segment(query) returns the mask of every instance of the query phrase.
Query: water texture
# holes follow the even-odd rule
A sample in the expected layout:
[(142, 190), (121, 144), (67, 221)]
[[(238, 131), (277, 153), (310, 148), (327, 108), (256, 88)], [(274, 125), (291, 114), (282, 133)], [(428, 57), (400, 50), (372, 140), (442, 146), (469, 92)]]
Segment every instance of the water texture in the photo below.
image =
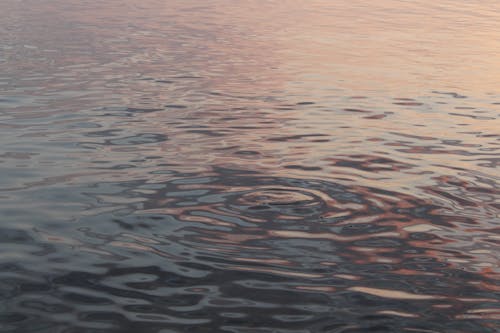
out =
[(170, 333), (175, 332), (288, 333), (343, 332), (495, 333), (500, 328), (500, 202), (499, 198), (500, 98), (500, 5), (499, 1), (313, 0), (309, 1), (149, 0), (1, 0), (0, 9), (0, 332), (31, 333)]

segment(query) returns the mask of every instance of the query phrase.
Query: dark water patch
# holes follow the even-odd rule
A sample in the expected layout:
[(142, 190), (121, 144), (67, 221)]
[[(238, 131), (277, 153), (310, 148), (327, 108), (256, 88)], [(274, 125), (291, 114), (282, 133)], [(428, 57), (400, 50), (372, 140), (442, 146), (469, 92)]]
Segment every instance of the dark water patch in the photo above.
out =
[(423, 103), (411, 101), (405, 101), (403, 102), (397, 102), (393, 103), (394, 105), (409, 106), (420, 106), (424, 105)]
[(227, 128), (235, 129), (252, 130), (252, 129), (257, 130), (255, 129), (260, 129), (263, 127), (257, 126), (232, 126)]
[(230, 146), (226, 147), (222, 147), (216, 148), (213, 150), (219, 151), (232, 150), (242, 148), (239, 146)]
[(130, 107), (125, 109), (126, 112), (135, 113), (150, 113), (155, 112), (164, 111), (164, 109), (156, 108), (134, 108)]
[(185, 128), (210, 128), (210, 126), (204, 125), (179, 125), (177, 126), (176, 127), (176, 128), (180, 128), (184, 129)]
[(8, 242), (11, 243), (24, 243), (33, 241), (34, 239), (25, 231), (13, 229), (8, 229), (2, 228), (1, 230), (0, 237), (0, 241), (4, 243)]
[(283, 167), (287, 169), (296, 169), (306, 171), (317, 171), (322, 169), (319, 167), (310, 166), (292, 165), (287, 165)]
[(111, 129), (107, 130), (99, 131), (88, 132), (87, 131), (86, 136), (91, 137), (108, 137), (117, 136), (116, 132), (117, 133), (121, 132), (121, 130), (117, 129)]
[(366, 119), (382, 119), (388, 116), (385, 114), (379, 114), (377, 115), (370, 116), (364, 117), (362, 118)]
[(452, 92), (434, 91), (431, 92), (434, 94), (447, 95), (452, 97), (454, 98), (463, 99), (467, 98), (467, 96), (459, 94), (460, 93)]
[(315, 137), (325, 137), (329, 135), (323, 134), (305, 134), (303, 135), (286, 136), (280, 137), (275, 137), (269, 138), (266, 140), (271, 141), (280, 141), (278, 142), (285, 141), (300, 140), (304, 138)]
[(182, 75), (180, 76), (176, 76), (172, 78), (179, 79), (200, 79), (204, 78), (200, 76), (188, 75)]
[(473, 119), (486, 120), (496, 120), (496, 118), (494, 117), (480, 116), (468, 114), (464, 114), (460, 113), (451, 112), (448, 114), (455, 116), (468, 117)]
[(163, 134), (153, 133), (142, 133), (132, 136), (125, 137), (114, 139), (109, 139), (104, 141), (103, 145), (126, 146), (132, 145), (145, 144), (157, 143), (162, 142), (168, 140), (168, 136)]
[(185, 109), (188, 107), (184, 105), (173, 104), (169, 104), (164, 106), (167, 108), (180, 109)]
[[(117, 170), (121, 170), (135, 168), (138, 166), (131, 164), (117, 164), (119, 165), (114, 165), (110, 167), (99, 167), (99, 169)], [(104, 163), (108, 164), (109, 163), (108, 161), (104, 161)]]
[(347, 112), (362, 113), (369, 113), (373, 111), (370, 111), (361, 109), (347, 108), (342, 110)]
[(256, 151), (245, 150), (241, 150), (236, 152), (233, 154), (241, 155), (245, 155), (252, 156), (259, 155), (260, 153)]

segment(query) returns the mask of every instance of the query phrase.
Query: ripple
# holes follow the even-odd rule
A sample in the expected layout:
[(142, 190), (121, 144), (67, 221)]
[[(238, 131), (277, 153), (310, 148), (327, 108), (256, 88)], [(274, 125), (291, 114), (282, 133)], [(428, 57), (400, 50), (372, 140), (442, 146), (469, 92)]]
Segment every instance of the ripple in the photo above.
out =
[(141, 144), (147, 144), (163, 142), (169, 139), (166, 135), (154, 133), (143, 133), (132, 136), (125, 137), (114, 139), (110, 139), (105, 141), (104, 145), (127, 146)]
[(255, 190), (252, 192), (244, 194), (238, 201), (242, 204), (247, 205), (285, 205), (304, 206), (308, 206), (315, 203), (317, 199), (312, 195), (307, 193), (296, 191), (290, 189), (268, 188), (270, 189)]

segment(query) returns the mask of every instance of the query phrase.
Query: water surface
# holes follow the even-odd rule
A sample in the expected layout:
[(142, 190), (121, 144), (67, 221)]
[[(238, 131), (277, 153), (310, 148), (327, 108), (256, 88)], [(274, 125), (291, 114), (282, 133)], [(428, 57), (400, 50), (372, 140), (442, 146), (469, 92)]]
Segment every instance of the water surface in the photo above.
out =
[(0, 332), (86, 333), (113, 332), (169, 333), (174, 332), (434, 332), (446, 333), (497, 332), (500, 322), (498, 151), (500, 143), (500, 4), (496, 1), (413, 1), (391, 0), (233, 1), (223, 0), (67, 1), (3, 0), (0, 6), (0, 212)]

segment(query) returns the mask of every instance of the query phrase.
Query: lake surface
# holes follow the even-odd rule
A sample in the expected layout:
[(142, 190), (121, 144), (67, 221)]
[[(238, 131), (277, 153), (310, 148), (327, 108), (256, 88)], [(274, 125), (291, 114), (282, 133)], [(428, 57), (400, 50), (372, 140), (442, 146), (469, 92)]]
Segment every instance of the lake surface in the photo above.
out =
[(494, 333), (500, 328), (500, 171), (500, 3), (496, 0), (416, 0), (337, 1), (123, 0), (1, 0), (0, 11), (0, 332), (81, 333), (170, 333), (174, 332), (289, 333), (325, 332)]

